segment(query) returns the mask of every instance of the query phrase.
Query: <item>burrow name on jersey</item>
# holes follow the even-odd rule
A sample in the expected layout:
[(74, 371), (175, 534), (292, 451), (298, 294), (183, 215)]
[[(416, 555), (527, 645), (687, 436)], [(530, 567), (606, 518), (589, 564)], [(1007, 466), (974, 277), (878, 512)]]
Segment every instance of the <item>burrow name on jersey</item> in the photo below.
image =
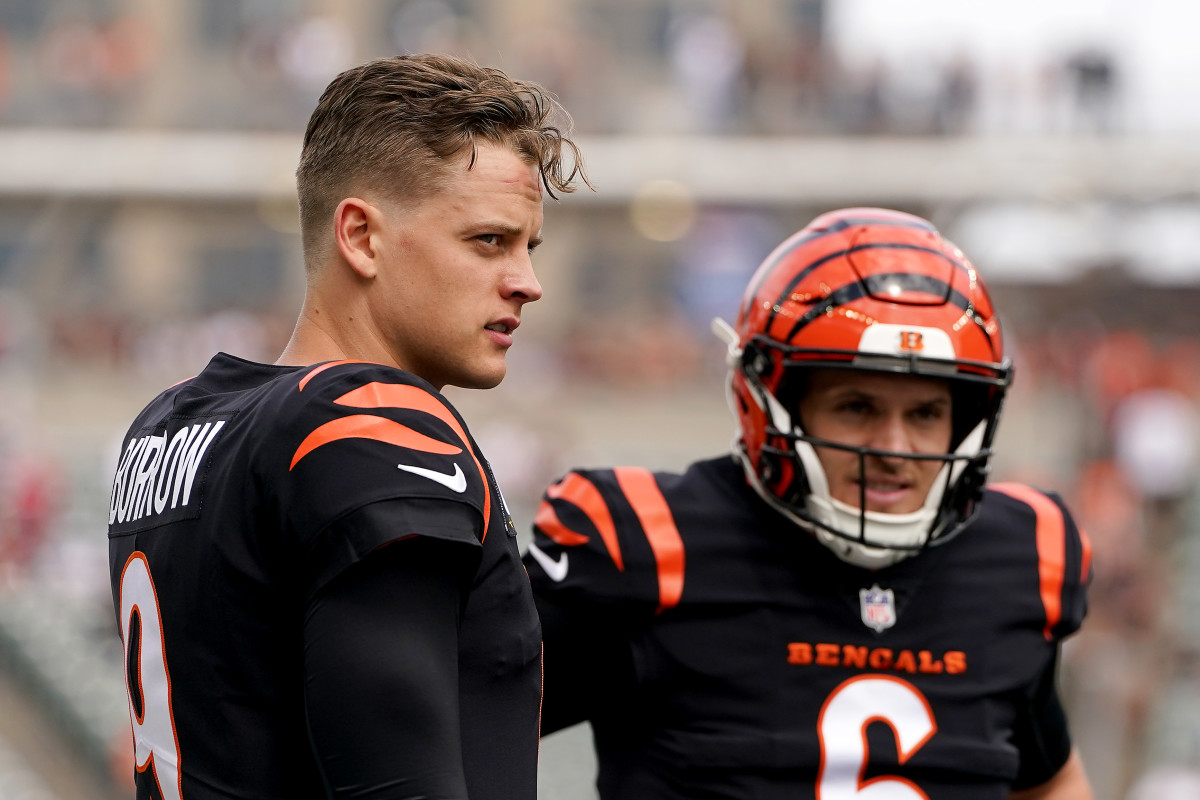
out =
[(191, 506), (196, 477), (207, 451), (227, 422), (223, 419), (209, 419), (202, 421), (193, 421), (180, 428), (133, 438), (126, 445), (116, 472), (110, 502), (109, 525), (122, 525), (145, 521), (138, 529), (183, 516), (199, 514), (199, 502)]

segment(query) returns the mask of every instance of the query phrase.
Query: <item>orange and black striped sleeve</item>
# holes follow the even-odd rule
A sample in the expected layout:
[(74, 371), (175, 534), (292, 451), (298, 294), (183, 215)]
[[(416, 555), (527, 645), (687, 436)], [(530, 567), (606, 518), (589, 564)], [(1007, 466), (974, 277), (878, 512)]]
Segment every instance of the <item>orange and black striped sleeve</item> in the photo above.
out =
[(343, 570), (390, 543), (416, 535), (461, 544), (468, 560), (479, 558), (476, 552), (488, 535), (494, 503), (488, 471), (460, 416), (432, 387), (411, 374), (387, 366), (352, 362), (336, 362), (312, 368), (301, 376), (274, 415), (270, 449), (260, 454), (261, 472), (271, 477), (272, 501), (285, 521), (285, 532), (296, 552), (305, 554), (303, 565), (310, 593), (321, 588)]
[(1038, 589), (1044, 616), (1043, 634), (1047, 641), (1058, 641), (1079, 629), (1087, 610), (1087, 590), (1092, 578), (1092, 554), (1090, 541), (1085, 533), (1077, 524), (1058, 495), (1018, 483), (991, 484), (990, 488), (1026, 505), (1032, 510), (1035, 521), (1035, 536), (1038, 567)]
[(668, 502), (652, 472), (635, 466), (571, 472), (546, 490), (534, 522), (533, 539), (524, 556), (542, 621), (545, 664), (543, 729), (546, 733), (591, 717), (594, 710), (627, 701), (637, 687), (630, 642), (636, 631), (679, 604), (684, 590), (686, 561), (681, 537)]

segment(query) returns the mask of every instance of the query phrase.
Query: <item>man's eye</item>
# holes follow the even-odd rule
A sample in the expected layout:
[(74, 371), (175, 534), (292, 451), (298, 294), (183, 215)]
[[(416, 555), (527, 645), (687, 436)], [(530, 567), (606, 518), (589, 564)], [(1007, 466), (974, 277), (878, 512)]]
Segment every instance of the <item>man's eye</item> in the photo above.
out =
[(935, 421), (945, 417), (945, 412), (941, 407), (933, 406), (918, 408), (914, 413), (917, 418), (924, 421)]
[(481, 242), (488, 245), (496, 245), (500, 243), (500, 234), (483, 234), (476, 237)]

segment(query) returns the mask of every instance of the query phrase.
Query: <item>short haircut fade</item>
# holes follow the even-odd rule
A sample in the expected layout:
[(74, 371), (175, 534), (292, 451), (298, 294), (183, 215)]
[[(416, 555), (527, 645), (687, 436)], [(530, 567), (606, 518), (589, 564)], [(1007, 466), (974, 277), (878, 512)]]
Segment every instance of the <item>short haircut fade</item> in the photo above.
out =
[[(454, 156), (470, 151), (472, 164), (478, 141), (510, 146), (529, 163), (536, 164), (548, 193), (573, 191), (576, 176), (588, 183), (577, 146), (568, 137), (570, 118), (545, 90), (536, 84), (511, 79), (501, 71), (447, 55), (420, 54), (377, 59), (341, 73), (327, 86), (308, 122), (296, 176), (304, 247), (307, 252), (319, 242), (321, 230), (341, 199), (367, 187), (399, 199), (418, 199), (436, 190)], [(552, 113), (563, 117), (562, 128), (548, 123)], [(564, 147), (571, 151), (570, 172), (564, 160)]]

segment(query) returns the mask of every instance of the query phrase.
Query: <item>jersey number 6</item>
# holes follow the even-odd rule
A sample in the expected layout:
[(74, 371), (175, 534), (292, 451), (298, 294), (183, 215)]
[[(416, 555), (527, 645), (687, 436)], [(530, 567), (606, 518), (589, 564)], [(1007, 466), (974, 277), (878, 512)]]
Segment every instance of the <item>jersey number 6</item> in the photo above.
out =
[(895, 734), (899, 761), (902, 765), (936, 733), (937, 726), (926, 698), (909, 682), (890, 676), (862, 676), (849, 679), (837, 687), (825, 701), (818, 722), (821, 753), (817, 800), (928, 800), (927, 795), (911, 782), (903, 778), (882, 776), (865, 781), (862, 779), (869, 761), (866, 728), (871, 722), (881, 722), (890, 726)]
[(171, 685), (167, 667), (158, 599), (145, 555), (136, 550), (126, 562), (121, 579), (121, 631), (124, 644), (126, 684), (135, 750), (135, 764), (139, 774), (149, 771), (164, 800), (181, 800), (178, 739), (175, 730), (171, 701)]

